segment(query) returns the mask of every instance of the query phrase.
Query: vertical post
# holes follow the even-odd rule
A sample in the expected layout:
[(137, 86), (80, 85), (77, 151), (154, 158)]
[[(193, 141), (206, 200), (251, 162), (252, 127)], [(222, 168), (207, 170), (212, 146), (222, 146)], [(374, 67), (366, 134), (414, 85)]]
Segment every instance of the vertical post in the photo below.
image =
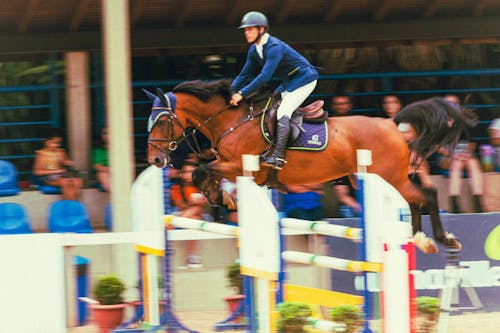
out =
[(91, 137), (90, 132), (90, 99), (88, 69), (88, 52), (69, 52), (65, 54), (66, 80), (66, 100), (68, 119), (69, 144), (71, 157), (75, 163), (77, 169), (87, 171), (90, 166), (88, 156), (90, 148)]
[(113, 226), (118, 231), (126, 231), (131, 229), (130, 210), (130, 189), (132, 181), (133, 167), (132, 117), (131, 98), (130, 41), (128, 0), (102, 1), (103, 19), (103, 30), (105, 70), (106, 101), (108, 125), (110, 132), (110, 159), (111, 171)]
[[(131, 187), (134, 170), (133, 156), (132, 127), (130, 49), (129, 12), (129, 0), (115, 0), (113, 1), (102, 1), (103, 46), (104, 50), (106, 101), (108, 125), (110, 136), (110, 143), (109, 152), (111, 172), (111, 194), (113, 231), (131, 231)], [(136, 266), (136, 261), (132, 260), (134, 251), (133, 247), (128, 245), (114, 245), (113, 250), (113, 270), (123, 277), (127, 283), (132, 284), (137, 280), (136, 271), (128, 268)]]

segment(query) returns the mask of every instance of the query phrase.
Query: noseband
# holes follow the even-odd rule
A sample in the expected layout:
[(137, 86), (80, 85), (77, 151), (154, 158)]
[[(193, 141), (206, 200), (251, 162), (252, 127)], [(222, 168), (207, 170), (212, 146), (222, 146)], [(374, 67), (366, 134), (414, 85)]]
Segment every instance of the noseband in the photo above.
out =
[[(195, 130), (187, 131), (178, 118), (172, 111), (170, 107), (153, 107), (152, 110), (161, 111), (157, 118), (159, 119), (163, 115), (167, 116), (167, 123), (166, 134), (168, 133), (170, 137), (160, 138), (152, 138), (148, 137), (148, 144), (165, 154), (168, 155), (173, 151), (177, 149), (180, 143), (187, 139), (189, 135), (193, 135)], [(182, 135), (178, 137), (174, 137), (174, 129), (177, 124), (182, 130)], [(168, 144), (166, 149), (159, 146), (156, 142), (167, 142)], [(152, 129), (151, 127), (150, 133)]]

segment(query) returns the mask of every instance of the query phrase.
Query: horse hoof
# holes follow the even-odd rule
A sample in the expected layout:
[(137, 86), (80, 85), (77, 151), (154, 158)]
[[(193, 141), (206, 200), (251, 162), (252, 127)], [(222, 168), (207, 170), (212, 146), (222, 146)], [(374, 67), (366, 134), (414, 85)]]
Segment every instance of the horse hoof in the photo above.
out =
[(414, 245), (425, 254), (435, 254), (439, 252), (439, 249), (437, 245), (432, 239), (428, 237), (422, 232), (417, 232), (414, 236)]
[(445, 238), (446, 240), (446, 244), (448, 247), (452, 247), (458, 249), (456, 250), (461, 250), (462, 248), (462, 246), (460, 242), (455, 238), (454, 234), (448, 233), (447, 233)]

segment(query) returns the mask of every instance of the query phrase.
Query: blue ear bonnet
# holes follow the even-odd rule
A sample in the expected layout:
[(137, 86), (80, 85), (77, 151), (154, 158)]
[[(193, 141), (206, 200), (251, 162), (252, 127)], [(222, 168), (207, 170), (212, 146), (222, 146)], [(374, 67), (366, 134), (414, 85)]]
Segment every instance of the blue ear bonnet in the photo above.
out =
[(167, 106), (163, 104), (160, 98), (156, 97), (153, 102), (152, 109), (151, 113), (148, 120), (147, 130), (148, 134), (152, 129), (158, 120), (162, 115), (169, 115), (174, 113), (176, 109), (176, 99), (175, 95), (171, 92), (167, 92), (164, 96), (165, 96)]

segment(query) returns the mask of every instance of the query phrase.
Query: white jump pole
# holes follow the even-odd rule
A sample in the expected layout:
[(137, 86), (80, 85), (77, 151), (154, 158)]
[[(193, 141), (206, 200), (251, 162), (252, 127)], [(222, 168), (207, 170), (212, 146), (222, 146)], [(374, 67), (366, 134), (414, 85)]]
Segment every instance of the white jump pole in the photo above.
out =
[[(269, 190), (256, 185), (251, 173), (260, 169), (259, 156), (243, 155), (243, 176), (237, 177), (238, 205), (238, 221), (240, 228), (239, 238), (240, 242), (240, 260), (241, 274), (251, 276), (255, 282), (256, 293), (256, 303), (258, 310), (257, 314), (250, 311), (250, 319), (249, 332), (272, 333), (271, 316), (275, 306), (274, 301), (269, 295), (274, 294), (273, 285), (278, 279), (280, 268), (279, 256), (269, 255), (273, 253), (280, 253), (279, 238), (279, 216), (270, 199)], [(254, 317), (258, 316), (258, 329)], [(255, 297), (255, 295), (248, 295), (245, 297)]]

